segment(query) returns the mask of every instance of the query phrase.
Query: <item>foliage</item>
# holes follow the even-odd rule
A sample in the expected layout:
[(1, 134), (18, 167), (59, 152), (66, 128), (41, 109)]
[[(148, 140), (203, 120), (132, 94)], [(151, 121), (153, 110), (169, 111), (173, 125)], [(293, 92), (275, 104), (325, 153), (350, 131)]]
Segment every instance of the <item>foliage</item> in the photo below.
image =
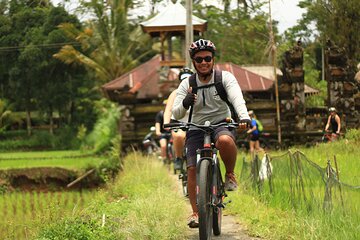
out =
[[(179, 199), (179, 194), (173, 191), (174, 187), (173, 181), (164, 167), (155, 157), (149, 158), (133, 152), (124, 159), (124, 165), (125, 169), (113, 183), (109, 184), (106, 190), (102, 191), (96, 197), (92, 199), (92, 204), (85, 210), (73, 216), (59, 220), (55, 223), (45, 224), (39, 234), (37, 239), (57, 239), (57, 236), (63, 236), (59, 239), (63, 239), (66, 236), (75, 236), (80, 233), (86, 239), (175, 239), (184, 239), (187, 227), (183, 222), (186, 218), (184, 209), (187, 203)], [(69, 226), (74, 223), (74, 227)]]
[(356, 142), (354, 143), (359, 143), (360, 141), (360, 129), (350, 129), (346, 131), (345, 139), (352, 141)]
[(116, 239), (116, 234), (110, 228), (106, 227), (102, 227), (99, 222), (91, 219), (86, 220), (76, 219), (67, 219), (63, 221), (57, 222), (53, 224), (46, 229), (42, 231), (36, 239), (40, 240), (57, 239), (85, 239), (89, 240), (106, 239)]
[[(244, 184), (248, 175), (244, 175), (242, 179), (243, 188), (241, 192), (229, 194), (232, 202), (227, 209), (232, 213), (237, 214), (241, 222), (245, 224), (250, 233), (268, 239), (358, 239), (357, 223), (360, 217), (358, 209), (359, 188), (353, 186), (359, 186), (357, 157), (359, 152), (357, 138), (358, 130), (352, 130), (349, 134), (354, 138), (348, 138), (332, 143), (317, 145), (311, 148), (300, 148), (310, 162), (294, 158), (293, 161), (300, 161), (299, 169), (285, 170), (291, 167), (291, 162), (281, 163), (284, 159), (284, 154), (276, 153), (270, 153), (273, 168), (272, 187), (273, 194), (264, 194), (262, 190), (269, 190), (270, 181), (265, 180), (260, 188), (253, 189), (248, 185)], [(323, 206), (301, 204), (305, 202), (322, 203), (325, 198), (325, 184), (327, 176), (324, 170), (329, 160), (334, 172), (336, 168), (333, 160), (336, 155), (337, 165), (339, 170), (341, 186), (336, 181), (328, 184), (332, 185), (331, 192), (333, 207), (331, 212), (323, 211)], [(237, 167), (243, 168), (250, 163), (239, 159)], [(296, 180), (298, 184), (290, 188), (289, 184)], [(311, 190), (313, 194), (307, 194)], [(238, 158), (243, 157), (239, 154)], [(302, 177), (298, 178), (300, 173)]]
[(262, 3), (261, 2), (256, 4), (248, 12), (243, 9), (235, 9), (227, 13), (213, 6), (209, 6), (205, 7), (200, 5), (195, 5), (194, 8), (197, 12), (199, 17), (208, 20), (208, 30), (203, 37), (213, 40), (218, 50), (216, 54), (218, 61), (223, 62), (231, 62), (237, 64), (257, 64), (268, 63), (269, 31), (267, 27), (268, 15), (261, 10)]
[(79, 42), (82, 48), (78, 49), (71, 45), (66, 45), (54, 56), (59, 59), (68, 64), (78, 63), (83, 65), (92, 70), (96, 75), (99, 81), (98, 85), (103, 84), (118, 77), (134, 68), (144, 56), (149, 54), (148, 36), (143, 34), (140, 28), (135, 28), (127, 21), (127, 15), (129, 8), (133, 5), (133, 1), (115, 1), (105, 2), (93, 0), (88, 2), (83, 1), (82, 6), (90, 12), (94, 14), (95, 19), (89, 21), (87, 27), (83, 30), (77, 30), (73, 24), (66, 23), (61, 25), (61, 29), (71, 38)]
[[(77, 192), (68, 191), (66, 192), (43, 192), (29, 191), (27, 192), (6, 192), (0, 195), (0, 210), (2, 218), (0, 220), (0, 235), (2, 239), (33, 239), (44, 224), (54, 222), (59, 224), (61, 219), (68, 215), (70, 219), (73, 214), (74, 214), (83, 210), (92, 200), (97, 193), (87, 191)], [(60, 240), (65, 238), (56, 238)], [(61, 233), (58, 234), (62, 237)]]
[(299, 6), (306, 9), (306, 12), (302, 21), (304, 25), (310, 25), (313, 21), (316, 25), (316, 28), (319, 35), (319, 41), (325, 44), (326, 40), (330, 39), (339, 46), (343, 46), (345, 48), (350, 59), (354, 61), (359, 61), (360, 57), (360, 34), (358, 30), (360, 27), (360, 1), (356, 0), (347, 0), (349, 1), (335, 0), (330, 1), (324, 0), (315, 1), (309, 0), (301, 0)]
[(29, 137), (25, 132), (21, 131), (13, 137), (9, 134), (3, 134), (4, 138), (0, 142), (0, 149), (3, 151), (7, 151), (16, 150), (21, 151), (33, 149), (33, 150), (40, 149), (55, 149), (59, 150), (64, 149), (74, 149), (79, 148), (80, 142), (75, 136), (74, 130), (67, 126), (56, 130), (54, 135), (50, 133), (46, 130), (35, 130), (33, 134)]
[[(79, 122), (90, 126), (93, 124), (91, 114), (84, 115), (84, 100), (94, 98), (93, 83), (93, 78), (87, 74), (82, 66), (69, 66), (56, 59), (52, 55), (60, 50), (65, 43), (72, 44), (71, 40), (57, 26), (64, 22), (73, 24), (75, 28), (80, 28), (80, 22), (76, 17), (67, 13), (63, 7), (54, 7), (46, 1), (32, 1), (30, 5), (28, 1), (21, 0), (19, 1), (4, 1), (1, 9), (3, 13), (0, 18), (0, 63), (1, 95), (7, 98), (14, 106), (14, 111), (26, 111), (31, 118), (31, 111), (37, 110), (47, 115), (51, 125), (54, 111), (58, 112), (68, 124), (77, 124), (80, 119), (85, 122)], [(30, 129), (31, 120), (27, 118), (28, 129)], [(92, 112), (88, 109), (87, 113)]]
[[(59, 157), (55, 156), (43, 157), (35, 157), (27, 156), (27, 152), (23, 152), (18, 158), (11, 158), (1, 157), (0, 165), (0, 169), (13, 169), (36, 168), (42, 167), (55, 168), (62, 168), (70, 170), (74, 170), (82, 172), (89, 168), (89, 167), (99, 169), (99, 174), (105, 165), (109, 167), (106, 170), (116, 172), (116, 165), (107, 163), (108, 161), (113, 161), (104, 156), (96, 156), (92, 155), (82, 156), (65, 156)], [(103, 178), (100, 175), (95, 177)]]
[(303, 66), (305, 73), (305, 84), (309, 85), (309, 86), (318, 90), (319, 94), (307, 97), (305, 100), (306, 100), (306, 106), (309, 107), (315, 107), (324, 106), (327, 96), (327, 82), (324, 80), (319, 78), (321, 74), (319, 70), (317, 70), (317, 65), (316, 58), (312, 57), (316, 55), (316, 52), (317, 46), (313, 44), (308, 44), (304, 49), (304, 62)]
[(13, 114), (12, 110), (13, 106), (5, 99), (0, 99), (0, 133), (4, 132), (7, 128), (13, 124), (16, 124), (21, 125), (22, 121), (20, 118)]
[(87, 136), (82, 144), (82, 148), (92, 151), (94, 153), (98, 153), (109, 149), (112, 139), (116, 137), (118, 133), (118, 129), (117, 128), (118, 124), (118, 120), (120, 117), (120, 112), (118, 108), (115, 103), (112, 103), (105, 99), (103, 99), (97, 102), (98, 115), (98, 119), (95, 125), (93, 130)]

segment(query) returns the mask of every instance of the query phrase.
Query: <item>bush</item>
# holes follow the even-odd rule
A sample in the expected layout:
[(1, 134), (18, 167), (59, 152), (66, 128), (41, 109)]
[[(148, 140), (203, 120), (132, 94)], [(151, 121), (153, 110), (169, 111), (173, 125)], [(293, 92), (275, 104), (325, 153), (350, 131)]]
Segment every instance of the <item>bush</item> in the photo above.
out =
[(76, 218), (72, 219), (69, 219), (58, 222), (55, 223), (42, 230), (36, 239), (41, 240), (45, 240), (55, 239), (53, 240), (70, 239), (94, 240), (101, 239), (117, 239), (112, 229), (107, 228), (106, 226), (102, 227), (99, 223), (100, 221), (94, 222), (96, 221), (89, 219), (87, 220)]
[(360, 141), (360, 129), (351, 129), (349, 130), (348, 130), (345, 136), (346, 139), (350, 140), (354, 140), (356, 142)]
[(42, 149), (57, 150), (78, 149), (80, 145), (80, 140), (76, 138), (76, 133), (70, 126), (66, 126), (56, 130), (54, 134), (49, 133), (47, 130), (34, 130), (32, 135), (29, 137), (26, 131), (9, 131), (3, 134), (0, 143), (0, 150), (6, 151), (17, 150)]
[(114, 138), (118, 136), (118, 120), (120, 117), (120, 112), (118, 108), (115, 104), (110, 102), (106, 100), (98, 101), (99, 108), (98, 119), (94, 127), (93, 131), (88, 134), (85, 138), (83, 143), (81, 147), (84, 149), (92, 151), (94, 153), (98, 153), (103, 152), (107, 150), (111, 147), (111, 142)]

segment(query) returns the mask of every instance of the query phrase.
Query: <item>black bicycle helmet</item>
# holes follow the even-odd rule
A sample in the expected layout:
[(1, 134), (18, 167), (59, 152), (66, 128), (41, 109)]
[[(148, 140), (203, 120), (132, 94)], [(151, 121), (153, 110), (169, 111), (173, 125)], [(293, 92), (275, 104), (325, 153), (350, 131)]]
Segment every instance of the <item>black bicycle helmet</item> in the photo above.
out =
[(181, 81), (190, 76), (193, 74), (193, 71), (189, 68), (186, 67), (181, 69), (180, 70), (178, 77), (179, 81)]
[(204, 51), (208, 51), (212, 52), (213, 56), (215, 55), (216, 49), (215, 45), (209, 40), (199, 39), (191, 44), (189, 50), (190, 57), (193, 58), (193, 57), (197, 52)]

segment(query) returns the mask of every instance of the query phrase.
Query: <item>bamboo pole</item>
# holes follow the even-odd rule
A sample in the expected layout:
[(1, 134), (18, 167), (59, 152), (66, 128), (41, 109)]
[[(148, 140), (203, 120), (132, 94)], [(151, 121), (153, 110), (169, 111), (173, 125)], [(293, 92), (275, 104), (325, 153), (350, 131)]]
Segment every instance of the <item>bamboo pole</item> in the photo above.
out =
[(92, 169), (88, 171), (84, 174), (73, 181), (67, 185), (67, 189), (68, 188), (72, 186), (86, 177), (95, 171), (95, 169)]
[(275, 90), (276, 102), (276, 109), (277, 123), (278, 141), (281, 146), (281, 134), (280, 115), (280, 108), (279, 99), (278, 82), (276, 68), (277, 70), (277, 65), (276, 61), (277, 55), (275, 40), (273, 32), (272, 22), (271, 7), (271, 0), (269, 0), (269, 14), (270, 18), (269, 22), (270, 32), (270, 38), (272, 62), (274, 75)]
[(337, 164), (336, 156), (334, 154), (334, 160), (336, 171), (336, 172), (338, 183), (340, 194), (341, 203), (344, 210), (344, 204), (342, 196), (342, 192), (341, 185), (339, 177), (338, 165)]
[(185, 53), (186, 67), (191, 68), (191, 60), (189, 55), (187, 51), (190, 45), (193, 41), (193, 33), (192, 14), (192, 0), (186, 0), (186, 26), (185, 45), (186, 43), (185, 49)]

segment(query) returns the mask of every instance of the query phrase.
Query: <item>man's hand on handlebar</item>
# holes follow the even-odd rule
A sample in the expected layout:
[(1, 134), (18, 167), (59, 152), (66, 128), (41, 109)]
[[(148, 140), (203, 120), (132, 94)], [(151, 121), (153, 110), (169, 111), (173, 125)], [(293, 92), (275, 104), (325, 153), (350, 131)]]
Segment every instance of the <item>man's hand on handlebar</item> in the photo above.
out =
[(242, 130), (244, 130), (250, 128), (251, 122), (251, 120), (249, 119), (244, 119), (240, 120), (238, 129), (241, 131)]

